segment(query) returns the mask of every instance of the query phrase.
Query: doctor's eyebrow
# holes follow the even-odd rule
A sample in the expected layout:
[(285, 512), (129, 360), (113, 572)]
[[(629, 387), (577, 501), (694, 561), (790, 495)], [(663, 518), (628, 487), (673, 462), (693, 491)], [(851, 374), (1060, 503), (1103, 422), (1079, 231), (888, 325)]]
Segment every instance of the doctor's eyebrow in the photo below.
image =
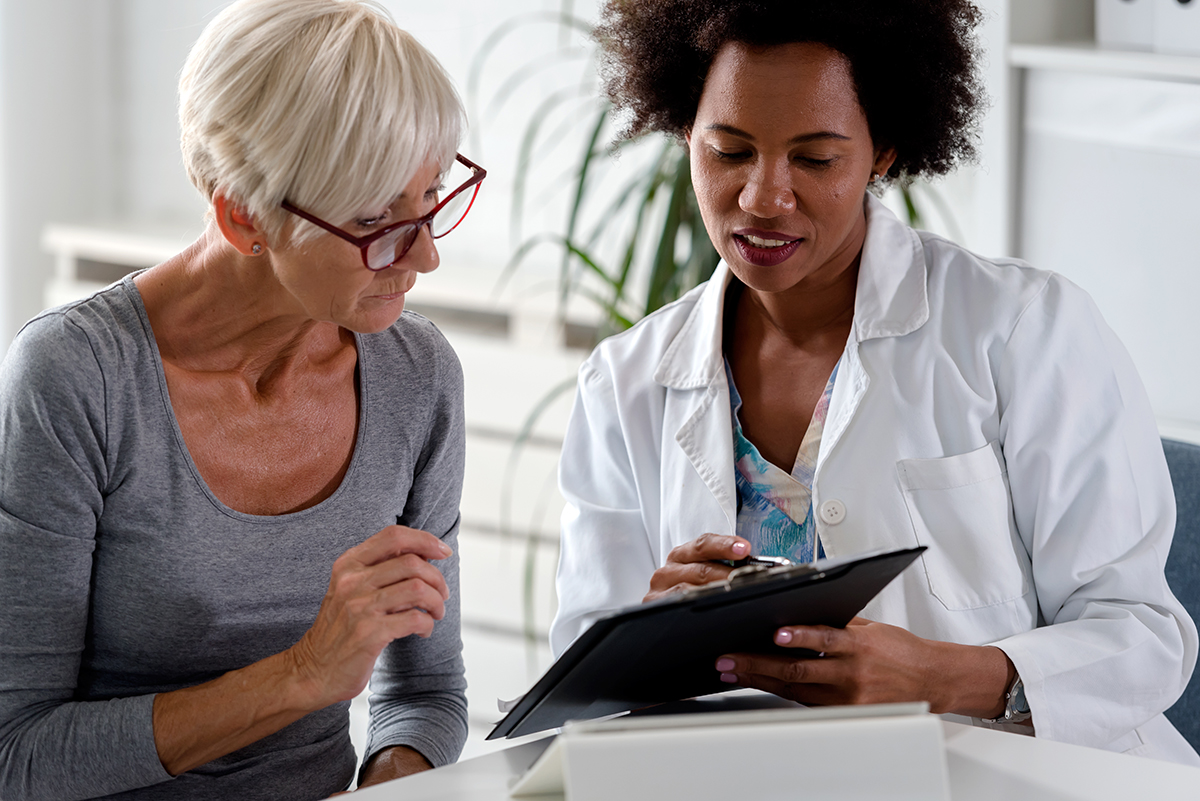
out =
[[(788, 144), (803, 144), (815, 141), (831, 139), (841, 141), (850, 141), (851, 137), (831, 131), (819, 131), (795, 136), (788, 140)], [(705, 130), (727, 133), (751, 141), (755, 141), (755, 137), (751, 134), (734, 126), (718, 123), (707, 125)]]

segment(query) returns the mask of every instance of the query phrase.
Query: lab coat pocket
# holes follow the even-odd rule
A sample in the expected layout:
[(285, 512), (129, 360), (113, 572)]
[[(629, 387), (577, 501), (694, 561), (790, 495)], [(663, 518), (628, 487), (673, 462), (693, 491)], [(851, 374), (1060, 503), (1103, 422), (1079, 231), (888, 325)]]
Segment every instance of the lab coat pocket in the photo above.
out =
[(943, 458), (902, 460), (896, 463), (900, 482), (918, 544), (929, 546), (921, 558), (932, 594), (949, 610), (965, 610), (997, 605), (1024, 596), (1029, 590), (1030, 563), (1013, 521), (1007, 477), (998, 442), (994, 441), (977, 450)]

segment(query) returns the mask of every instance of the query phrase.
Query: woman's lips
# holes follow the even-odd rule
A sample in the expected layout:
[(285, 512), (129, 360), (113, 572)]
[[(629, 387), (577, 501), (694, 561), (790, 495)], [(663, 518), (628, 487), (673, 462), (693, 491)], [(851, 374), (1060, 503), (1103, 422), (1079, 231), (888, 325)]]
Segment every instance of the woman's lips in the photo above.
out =
[(377, 299), (388, 301), (403, 297), (412, 289), (416, 281), (414, 274), (410, 279), (401, 282), (407, 285), (393, 291), (385, 293), (379, 293), (372, 296)]
[(804, 241), (802, 238), (793, 238), (783, 234), (763, 231), (741, 231), (733, 233), (733, 238), (742, 258), (753, 265), (769, 267), (778, 265), (790, 258)]

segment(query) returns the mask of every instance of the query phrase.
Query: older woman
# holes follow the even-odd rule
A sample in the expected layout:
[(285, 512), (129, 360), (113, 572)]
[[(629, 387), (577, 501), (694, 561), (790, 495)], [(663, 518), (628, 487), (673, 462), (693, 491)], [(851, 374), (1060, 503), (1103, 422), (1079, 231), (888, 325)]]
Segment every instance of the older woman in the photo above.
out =
[(552, 644), (559, 653), (600, 613), (726, 575), (729, 561), (760, 553), (802, 560), (922, 544), (929, 550), (844, 629), (796, 626), (778, 629), (775, 644), (821, 652), (819, 659), (729, 653), (712, 665), (723, 680), (812, 704), (927, 700), (934, 711), (1011, 724), (1047, 738), (1196, 763), (1199, 759), (1161, 714), (1182, 693), (1197, 658), (1197, 630), (1165, 584), (1163, 567), (1174, 525), (1173, 495), (1153, 416), (1133, 365), (1086, 295), (1061, 277), (1013, 261), (984, 259), (946, 240), (906, 228), (867, 191), (885, 181), (943, 174), (968, 155), (981, 94), (974, 71), (976, 9), (966, 0), (812, 0), (808, 2), (611, 0), (600, 29), (611, 97), (632, 119), (631, 133), (658, 129), (686, 140), (698, 205), (723, 263), (707, 284), (600, 346), (583, 367), (563, 455), (560, 481), (567, 501)]
[(455, 761), (467, 733), (454, 552), (463, 464), (462, 376), (453, 351), (428, 320), (401, 312), (417, 277), (439, 266), (434, 241), (463, 219), (484, 172), (455, 154), (464, 120), (452, 83), (430, 54), (370, 5), (338, 0), (240, 0), (212, 20), (188, 59), (180, 83), (182, 143), (188, 174), (211, 206), (209, 228), (187, 251), (79, 302), (48, 311), (24, 326), (0, 372), (0, 797), (6, 799), (323, 798), (350, 785), (357, 761), (348, 736), (348, 702), (372, 679), (371, 726), (363, 784)]

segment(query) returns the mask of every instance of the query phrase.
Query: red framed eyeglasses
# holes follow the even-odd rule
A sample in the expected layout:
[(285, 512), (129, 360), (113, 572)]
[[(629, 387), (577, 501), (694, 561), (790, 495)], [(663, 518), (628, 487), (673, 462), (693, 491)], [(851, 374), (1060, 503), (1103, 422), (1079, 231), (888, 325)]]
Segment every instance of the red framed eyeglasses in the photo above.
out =
[[(419, 218), (396, 222), (366, 236), (357, 237), (303, 210), (286, 200), (281, 203), (282, 208), (360, 248), (364, 265), (371, 271), (384, 270), (403, 258), (411, 248), (423, 226), (428, 226), (433, 239), (439, 239), (455, 229), (465, 217), (473, 204), (481, 183), (486, 176), (486, 170), (459, 154), (455, 154), (455, 162), (470, 171), (470, 177), (443, 199), (427, 214)], [(451, 169), (451, 175), (462, 170)]]

